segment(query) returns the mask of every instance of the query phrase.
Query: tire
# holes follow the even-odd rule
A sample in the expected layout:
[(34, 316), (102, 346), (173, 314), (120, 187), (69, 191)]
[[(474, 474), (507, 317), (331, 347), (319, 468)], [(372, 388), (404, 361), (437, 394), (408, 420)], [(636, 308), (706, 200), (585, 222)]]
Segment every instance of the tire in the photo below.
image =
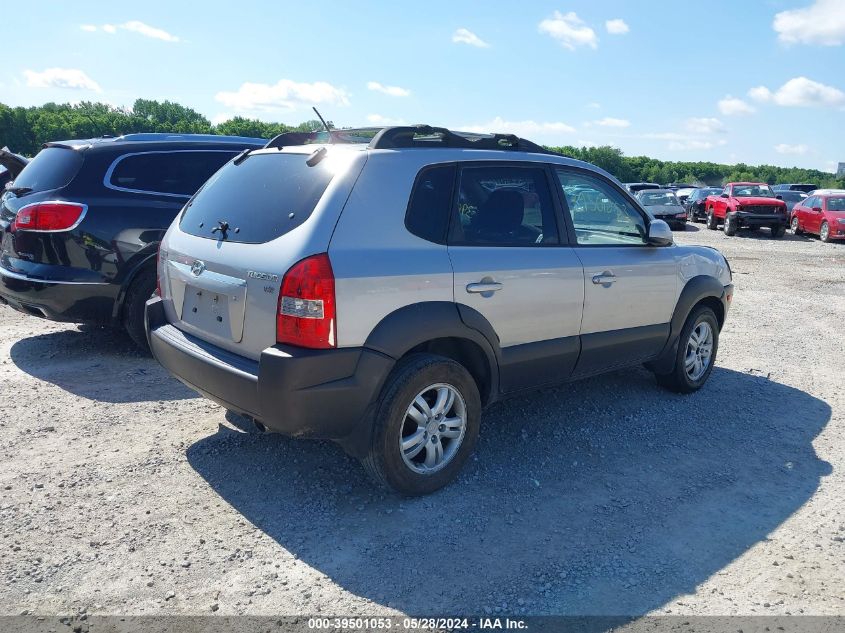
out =
[(148, 351), (148, 342), (146, 336), (144, 321), (144, 312), (146, 302), (155, 291), (157, 282), (156, 271), (152, 269), (140, 271), (131, 284), (126, 294), (123, 305), (123, 325), (132, 340), (141, 350)]
[(797, 216), (794, 216), (791, 221), (791, 229), (794, 235), (801, 235), (803, 232), (800, 227), (799, 221)]
[[(478, 388), (473, 378), (462, 365), (450, 359), (432, 354), (413, 354), (400, 361), (389, 376), (376, 406), (373, 431), (369, 451), (362, 461), (364, 468), (376, 482), (404, 495), (413, 496), (428, 494), (445, 486), (455, 478), (476, 444), (480, 427), (481, 403)], [(457, 422), (463, 416), (463, 423), (460, 437), (446, 438), (443, 424), (437, 424), (438, 419), (455, 421), (451, 433), (458, 433)], [(444, 389), (454, 404), (441, 407), (442, 418), (433, 417), (438, 411), (436, 404)], [(414, 437), (420, 437), (419, 441), (409, 445), (403, 455), (402, 438), (412, 442)], [(418, 416), (429, 425), (426, 429), (415, 421)], [(431, 472), (424, 472), (430, 456), (433, 466)], [(413, 406), (420, 398), (425, 402), (426, 407)], [(438, 449), (442, 461), (436, 465)], [(421, 412), (427, 409), (431, 416)]]
[(786, 231), (786, 226), (780, 224), (770, 226), (771, 234), (771, 238), (780, 238), (784, 236)]
[(824, 221), (821, 225), (819, 235), (822, 242), (828, 243), (831, 241), (830, 236), (830, 231), (828, 222)]
[(706, 227), (710, 230), (716, 230), (718, 227), (718, 222), (715, 216), (712, 208), (707, 212)]
[(734, 218), (733, 218), (728, 214), (725, 219), (724, 226), (724, 234), (727, 236), (732, 236), (736, 235), (738, 228), (738, 221)]
[[(656, 374), (657, 382), (665, 388), (678, 393), (691, 393), (701, 388), (705, 383), (712, 372), (718, 349), (719, 331), (717, 319), (712, 309), (706, 306), (700, 305), (689, 314), (680, 335), (674, 366), (671, 372), (664, 374)], [(710, 353), (703, 366), (695, 365), (695, 359), (700, 357), (697, 352), (697, 348), (692, 351), (693, 365), (688, 370), (688, 365), (690, 348), (693, 344), (691, 338), (694, 332), (698, 336), (709, 327), (709, 347)], [(703, 351), (707, 348), (699, 346)]]

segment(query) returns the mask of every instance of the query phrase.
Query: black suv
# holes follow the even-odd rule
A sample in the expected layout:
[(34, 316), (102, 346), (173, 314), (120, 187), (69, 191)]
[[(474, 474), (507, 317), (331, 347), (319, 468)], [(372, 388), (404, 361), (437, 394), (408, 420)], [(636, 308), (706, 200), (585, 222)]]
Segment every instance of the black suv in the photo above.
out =
[(144, 304), (156, 287), (156, 257), (159, 241), (180, 209), (210, 176), (245, 149), (258, 149), (267, 142), (261, 139), (207, 135), (131, 134), (120, 137), (51, 142), (14, 178), (0, 201), (0, 302), (28, 314), (59, 321), (123, 325), (138, 345), (146, 346), (143, 321)]

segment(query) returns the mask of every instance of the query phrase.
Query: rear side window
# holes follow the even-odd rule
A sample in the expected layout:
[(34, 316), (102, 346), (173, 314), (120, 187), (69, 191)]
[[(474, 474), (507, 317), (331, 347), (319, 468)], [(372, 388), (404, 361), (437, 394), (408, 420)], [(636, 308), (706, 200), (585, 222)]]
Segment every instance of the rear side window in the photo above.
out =
[(458, 192), (457, 220), (452, 223), (450, 234), (450, 244), (473, 246), (535, 246), (554, 245), (559, 243), (554, 204), (545, 169), (541, 167), (492, 166), (462, 167)]
[(305, 222), (310, 216), (331, 181), (334, 172), (330, 160), (323, 160), (313, 167), (306, 165), (307, 155), (289, 153), (254, 153), (238, 164), (231, 162), (220, 170), (206, 183), (184, 211), (180, 223), (181, 230), (195, 236), (216, 239), (220, 233), (211, 233), (221, 220), (227, 222), (230, 228), (227, 235), (227, 242), (264, 243), (280, 237)]
[(106, 182), (112, 188), (133, 192), (154, 193), (189, 197), (195, 193), (210, 176), (235, 155), (233, 151), (158, 151), (123, 155), (114, 162), (106, 176)]
[(451, 206), (456, 167), (452, 164), (429, 167), (422, 170), (417, 177), (408, 206), (405, 223), (408, 230), (413, 234), (423, 239), (437, 243), (445, 243), (446, 234)]
[(42, 150), (21, 172), (15, 180), (15, 187), (28, 188), (34, 191), (45, 191), (61, 188), (69, 184), (80, 170), (83, 160), (81, 153), (74, 149), (55, 147), (49, 147)]

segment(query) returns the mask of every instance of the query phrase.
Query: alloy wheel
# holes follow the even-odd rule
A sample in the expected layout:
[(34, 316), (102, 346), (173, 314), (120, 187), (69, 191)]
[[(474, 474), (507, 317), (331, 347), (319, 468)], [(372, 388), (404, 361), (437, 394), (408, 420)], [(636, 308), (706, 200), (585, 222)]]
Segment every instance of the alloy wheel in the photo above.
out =
[(413, 399), (406, 412), (404, 422), (400, 431), (399, 446), (404, 463), (411, 470), (420, 474), (430, 474), (443, 468), (455, 457), (464, 438), (467, 424), (467, 416), (466, 403), (460, 393), (454, 386), (442, 382), (425, 388)]
[(712, 357), (714, 337), (711, 325), (706, 321), (700, 321), (692, 331), (687, 342), (684, 365), (685, 371), (689, 379), (694, 382), (699, 380), (705, 373), (709, 367)]

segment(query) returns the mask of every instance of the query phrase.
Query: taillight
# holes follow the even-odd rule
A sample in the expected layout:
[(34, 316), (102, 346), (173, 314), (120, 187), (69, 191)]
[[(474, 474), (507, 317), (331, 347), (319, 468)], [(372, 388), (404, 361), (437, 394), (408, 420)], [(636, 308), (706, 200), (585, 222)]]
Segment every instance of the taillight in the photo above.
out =
[(56, 232), (70, 230), (79, 224), (86, 210), (86, 206), (81, 204), (61, 201), (52, 201), (29, 204), (19, 210), (9, 230), (16, 231)]
[(277, 342), (318, 349), (332, 348), (336, 346), (336, 317), (334, 276), (328, 255), (323, 253), (301, 260), (288, 270), (283, 279), (278, 302), (277, 317)]

